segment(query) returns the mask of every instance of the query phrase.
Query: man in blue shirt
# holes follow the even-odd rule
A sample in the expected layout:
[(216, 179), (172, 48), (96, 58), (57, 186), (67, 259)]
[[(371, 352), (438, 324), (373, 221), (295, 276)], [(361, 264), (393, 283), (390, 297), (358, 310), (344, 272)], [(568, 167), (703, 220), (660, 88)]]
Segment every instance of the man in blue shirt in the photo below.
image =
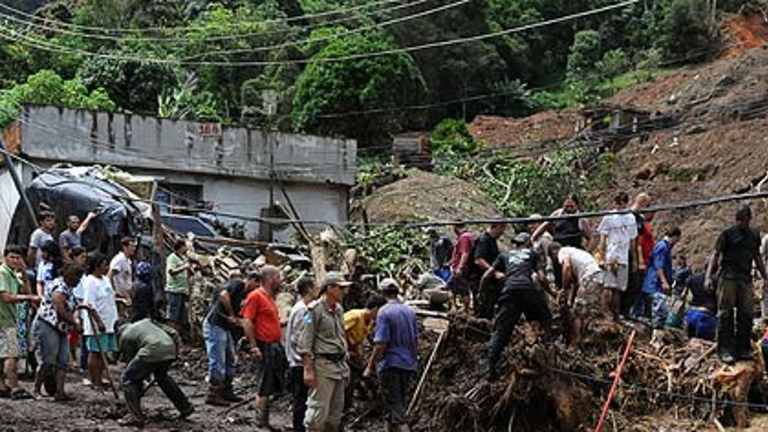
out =
[(374, 341), (375, 347), (367, 366), (364, 376), (371, 376), (375, 366), (384, 389), (388, 415), (388, 431), (409, 431), (406, 416), (409, 386), (416, 373), (418, 365), (417, 351), (418, 345), (418, 329), (415, 311), (399, 301), (398, 296), (400, 288), (397, 282), (392, 279), (384, 279), (380, 284), (380, 289), (388, 302), (379, 311), (376, 319)]
[(656, 244), (652, 252), (642, 289), (643, 294), (646, 298), (646, 304), (651, 304), (651, 318), (653, 329), (662, 329), (669, 313), (667, 303), (667, 297), (671, 292), (672, 270), (672, 249), (679, 241), (681, 237), (681, 232), (679, 228), (675, 227), (667, 231), (664, 238)]

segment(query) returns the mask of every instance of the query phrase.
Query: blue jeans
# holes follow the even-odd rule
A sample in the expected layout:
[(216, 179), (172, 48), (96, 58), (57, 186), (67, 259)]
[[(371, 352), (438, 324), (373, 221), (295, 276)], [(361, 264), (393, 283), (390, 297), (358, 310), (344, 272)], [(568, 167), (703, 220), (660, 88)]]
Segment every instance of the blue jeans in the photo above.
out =
[(224, 328), (216, 325), (210, 324), (207, 318), (203, 324), (203, 337), (205, 342), (208, 361), (208, 372), (211, 383), (222, 383), (226, 380), (234, 377), (235, 365), (235, 357), (234, 342), (231, 332)]
[(650, 295), (652, 307), (652, 325), (654, 329), (660, 329), (664, 328), (669, 312), (666, 295), (660, 292), (657, 292)]

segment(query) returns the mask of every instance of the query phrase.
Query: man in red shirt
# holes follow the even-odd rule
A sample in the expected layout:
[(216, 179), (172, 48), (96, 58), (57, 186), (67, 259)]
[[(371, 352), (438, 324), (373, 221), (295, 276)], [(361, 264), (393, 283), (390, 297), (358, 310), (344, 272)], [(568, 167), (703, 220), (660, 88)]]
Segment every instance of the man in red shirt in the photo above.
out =
[(285, 367), (284, 353), (280, 344), (281, 338), (281, 329), (278, 310), (275, 300), (282, 283), (282, 277), (280, 272), (276, 267), (268, 265), (261, 268), (262, 278), (262, 287), (252, 291), (244, 301), (241, 312), (245, 334), (250, 344), (250, 351), (255, 357), (258, 363), (257, 375), (259, 379), (258, 396), (256, 402), (256, 407), (259, 412), (258, 419), (258, 426), (263, 428), (272, 429), (269, 423), (269, 414), (270, 408), (269, 397), (280, 392), (283, 374)]
[(639, 262), (639, 267), (644, 273), (649, 263), (650, 257), (655, 245), (655, 236), (654, 236), (652, 223), (655, 213), (648, 213), (644, 215), (644, 223), (642, 228), (639, 232), (637, 240), (638, 246), (638, 252), (641, 259)]
[(452, 277), (449, 283), (449, 287), (454, 295), (454, 303), (456, 296), (460, 296), (462, 300), (462, 305), (465, 311), (468, 311), (470, 306), (470, 292), (473, 284), (476, 283), (473, 265), (472, 253), (475, 241), (475, 234), (467, 230), (465, 225), (454, 225), (454, 232), (456, 235), (456, 243), (453, 250), (450, 265), (452, 273)]

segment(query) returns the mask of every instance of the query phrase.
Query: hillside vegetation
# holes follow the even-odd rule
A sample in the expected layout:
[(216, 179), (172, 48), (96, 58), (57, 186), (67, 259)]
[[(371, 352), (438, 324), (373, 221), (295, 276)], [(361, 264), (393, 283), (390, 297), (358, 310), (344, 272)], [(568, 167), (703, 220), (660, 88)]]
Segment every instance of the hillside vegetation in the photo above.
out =
[[(709, 0), (666, 0), (643, 2), (533, 29), (426, 49), (412, 47), (489, 34), (618, 4), (608, 0), (414, 0), (402, 1), (262, 0), (12, 0), (3, 2), (0, 53), (0, 98), (4, 124), (14, 115), (9, 109), (23, 102), (39, 102), (150, 114), (168, 118), (197, 119), (261, 126), (269, 123), (282, 129), (358, 138), (362, 146), (386, 144), (393, 133), (408, 129), (430, 129), (446, 116), (471, 120), (476, 114), (525, 115), (541, 109), (591, 101), (613, 93), (613, 79), (633, 71), (652, 71), (661, 65), (705, 58), (717, 46), (718, 32)], [(38, 73), (56, 74), (68, 85), (19, 93), (17, 85), (39, 85)], [(263, 115), (263, 90), (278, 92), (278, 116), (268, 119)], [(744, 4), (743, 0), (718, 1), (718, 10), (736, 10)], [(93, 93), (108, 97), (96, 104), (86, 103)], [(402, 109), (413, 105), (437, 105), (426, 109)]]

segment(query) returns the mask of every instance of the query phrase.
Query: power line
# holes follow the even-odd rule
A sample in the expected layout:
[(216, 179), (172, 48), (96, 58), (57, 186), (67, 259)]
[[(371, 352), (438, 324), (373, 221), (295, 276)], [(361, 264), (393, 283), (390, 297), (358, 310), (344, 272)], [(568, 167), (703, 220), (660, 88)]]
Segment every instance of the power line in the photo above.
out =
[[(34, 20), (79, 30), (107, 33), (138, 33), (179, 32), (188, 31), (207, 30), (205, 26), (158, 27), (132, 28), (113, 28), (79, 25), (62, 21), (49, 19), (37, 16), (9, 6), (0, 3), (0, 7), (10, 11), (18, 15)], [(272, 23), (282, 23), (320, 18), (352, 12), (374, 6), (399, 2), (402, 0), (379, 0), (350, 7), (332, 10), (311, 14), (306, 14), (278, 19), (265, 20), (260, 22), (261, 24)]]
[[(713, 399), (687, 394), (660, 390), (644, 386), (619, 382), (619, 385), (629, 390), (633, 390), (645, 393), (649, 393), (669, 397), (673, 399), (678, 399), (711, 404), (713, 403)], [(553, 367), (547, 367), (547, 369), (559, 374), (581, 379), (600, 384), (610, 384), (614, 381), (590, 375), (571, 371)], [(768, 404), (763, 404), (725, 400), (717, 400), (716, 403), (720, 405), (745, 407), (757, 409), (768, 409)]]
[[(363, 26), (358, 28), (338, 33), (317, 38), (285, 42), (280, 44), (240, 49), (232, 49), (206, 52), (181, 58), (178, 64), (182, 65), (189, 64), (195, 59), (207, 56), (218, 56), (222, 55), (266, 52), (304, 45), (308, 43), (316, 43), (354, 34), (361, 33), (367, 30), (382, 28), (391, 25), (401, 23), (431, 15), (437, 13), (469, 3), (471, 0), (459, 0), (452, 3), (413, 14), (370, 25)], [(0, 13), (0, 17), (16, 21), (26, 22), (10, 16)], [(46, 41), (37, 40), (36, 43), (55, 46), (55, 44), (51, 44)], [(58, 30), (50, 28), (46, 28), (46, 30), (57, 32), (66, 32), (63, 30)], [(20, 35), (28, 40), (36, 40), (25, 35)], [(78, 50), (84, 54), (88, 51)], [(101, 53), (94, 53), (92, 54), (109, 55)], [(134, 61), (140, 61), (137, 57)], [(163, 64), (168, 61), (162, 60)], [(68, 33), (75, 34), (73, 31)]]
[[(487, 155), (495, 155), (502, 152), (506, 158), (522, 158), (535, 156), (556, 150), (594, 148), (606, 145), (605, 140), (620, 138), (628, 139), (637, 136), (641, 136), (662, 130), (673, 129), (678, 126), (676, 120), (666, 122), (650, 118), (633, 125), (635, 130), (617, 132), (609, 130), (601, 131), (585, 131), (563, 142), (559, 142), (555, 140), (529, 143), (530, 144), (512, 144), (496, 146), (480, 151), (470, 157), (477, 159)], [(71, 127), (64, 128), (38, 124), (23, 118), (19, 120), (30, 127), (39, 129), (58, 137), (65, 136), (73, 137), (80, 142), (106, 149), (112, 152), (121, 153), (142, 157), (147, 159), (166, 162), (162, 158), (175, 157), (170, 155), (153, 158), (136, 149), (121, 149), (115, 148), (114, 143), (109, 143), (93, 138), (87, 138), (66, 132), (77, 130)], [(745, 115), (753, 116), (764, 113), (768, 107), (754, 105), (754, 101), (748, 101), (743, 103), (729, 105), (732, 111), (737, 111), (741, 108), (750, 108), (741, 112)], [(305, 163), (306, 169), (294, 169), (295, 172), (322, 172), (318, 167), (321, 163)], [(205, 163), (209, 158), (191, 158), (188, 160), (200, 160), (202, 164), (215, 169), (232, 169), (223, 164)], [(318, 157), (329, 154), (336, 154), (337, 152), (321, 151), (309, 152)], [(435, 156), (432, 161), (450, 161), (454, 158)], [(295, 167), (302, 164), (290, 162), (286, 164)], [(335, 168), (336, 164), (328, 163), (329, 169)]]
[[(205, 42), (218, 42), (287, 33), (293, 31), (308, 31), (316, 27), (324, 27), (355, 20), (368, 16), (389, 13), (402, 9), (413, 7), (433, 0), (417, 0), (410, 3), (406, 3), (360, 14), (327, 21), (301, 27), (290, 27), (286, 29), (257, 32), (252, 32), (233, 35), (209, 36), (205, 38)], [(38, 24), (6, 14), (0, 12), (0, 17), (24, 26), (29, 26), (37, 31), (48, 32), (87, 39), (118, 42), (148, 42), (175, 43), (182, 42), (186, 45), (192, 43), (189, 37), (176, 38), (160, 37), (145, 37), (119, 36), (85, 33)], [(295, 41), (297, 45), (315, 41), (307, 39), (302, 41)], [(264, 47), (265, 51), (279, 46)], [(262, 21), (254, 24), (264, 24), (270, 21)], [(221, 52), (213, 51), (211, 55), (219, 54)], [(201, 26), (201, 30), (206, 28)], [(376, 26), (367, 26), (371, 28)]]
[[(514, 218), (488, 218), (436, 221), (404, 221), (381, 223), (360, 223), (348, 222), (339, 224), (331, 221), (321, 220), (281, 218), (264, 218), (227, 212), (201, 210), (196, 208), (178, 208), (182, 211), (199, 212), (229, 218), (279, 225), (298, 223), (310, 225), (321, 225), (342, 227), (359, 226), (369, 226), (400, 227), (406, 229), (414, 229), (439, 226), (449, 226), (461, 224), (496, 224), (500, 223), (515, 224), (524, 224), (585, 218), (593, 218), (618, 214), (627, 214), (633, 212), (629, 209), (615, 210), (605, 210), (553, 216)], [(768, 192), (757, 192), (753, 193), (734, 194), (711, 197), (706, 199), (680, 202), (653, 206), (638, 211), (641, 213), (648, 213), (696, 208), (737, 201), (750, 200), (768, 197)], [(0, 150), (0, 152), (37, 169), (41, 168), (22, 157), (5, 150)], [(125, 200), (153, 204), (167, 204), (151, 200), (118, 197)]]
[(334, 57), (303, 59), (260, 61), (185, 61), (177, 59), (163, 59), (148, 57), (127, 56), (104, 53), (96, 53), (80, 49), (68, 48), (58, 45), (35, 40), (24, 35), (10, 36), (0, 31), (0, 37), (34, 48), (48, 51), (102, 58), (150, 63), (195, 66), (246, 67), (274, 65), (321, 63), (331, 63), (402, 54), (486, 40), (506, 35), (540, 28), (606, 12), (626, 7), (639, 2), (641, 0), (627, 0), (623, 2), (607, 6), (509, 29), (468, 37), (458, 38), (401, 48), (397, 48), (367, 53), (360, 53)]

